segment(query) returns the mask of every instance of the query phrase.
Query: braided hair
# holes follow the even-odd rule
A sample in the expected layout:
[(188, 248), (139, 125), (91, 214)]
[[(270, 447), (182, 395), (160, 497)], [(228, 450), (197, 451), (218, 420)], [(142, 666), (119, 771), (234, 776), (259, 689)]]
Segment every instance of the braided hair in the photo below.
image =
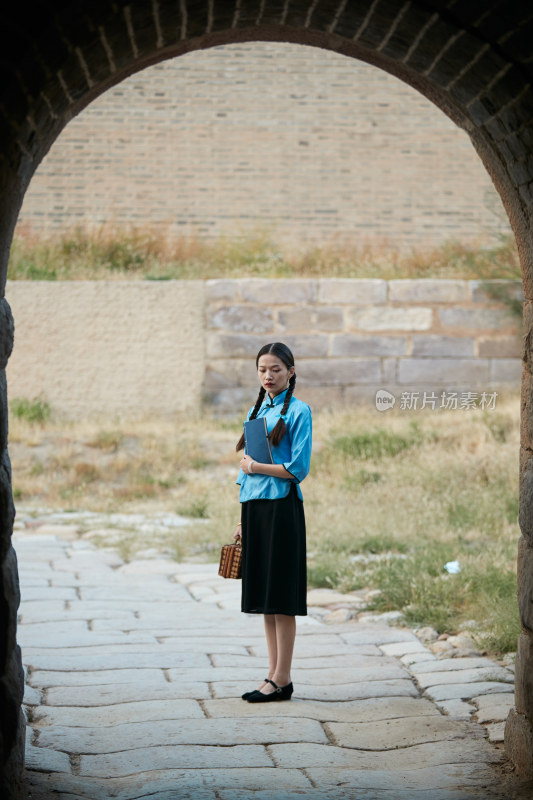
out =
[[(272, 445), (277, 446), (281, 441), (286, 431), (286, 425), (283, 418), (286, 414), (293, 395), (296, 382), (296, 373), (289, 378), (289, 385), (279, 419), (274, 428), (269, 435), (270, 441)], [(284, 343), (276, 342), (263, 346), (258, 353), (256, 359), (256, 369), (258, 365), (261, 355), (272, 354), (278, 357), (285, 365), (289, 369), (294, 366), (294, 358), (289, 348)], [(261, 385), (256, 403), (249, 417), (250, 420), (256, 418), (265, 396), (267, 390)], [(238, 452), (245, 447), (244, 433), (235, 447)]]

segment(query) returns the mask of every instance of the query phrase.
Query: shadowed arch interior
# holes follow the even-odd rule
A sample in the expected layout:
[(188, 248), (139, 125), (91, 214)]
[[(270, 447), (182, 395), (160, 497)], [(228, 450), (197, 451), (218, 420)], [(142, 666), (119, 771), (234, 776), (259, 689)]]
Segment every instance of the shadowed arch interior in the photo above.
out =
[[(313, 45), (366, 61), (393, 74), (423, 93), (468, 133), (500, 193), (516, 235), (522, 263), (526, 301), (526, 336), (522, 428), (521, 475), (521, 584), (528, 593), (532, 585), (533, 507), (533, 398), (530, 357), (533, 248), (530, 222), (533, 203), (533, 113), (531, 39), (533, 32), (533, 13), (527, 4), (516, 0), (223, 0), (116, 0), (112, 4), (106, 0), (29, 0), (2, 10), (0, 73), (0, 255), (3, 296), (10, 243), (23, 195), (39, 162), (68, 121), (97, 96), (127, 76), (151, 64), (196, 49), (237, 42), (269, 40)], [(4, 710), (0, 724), (3, 753), (5, 796), (21, 797), (23, 725), (19, 712), (23, 688), (19, 654), (14, 637), (17, 604), (16, 565), (10, 544), (13, 516), (7, 448), (7, 418), (5, 376), (2, 372), (0, 516), (0, 558), (4, 578), (0, 622), (2, 628), (0, 698)], [(533, 775), (533, 693), (524, 690), (533, 665), (533, 637), (522, 635), (517, 666), (517, 713), (507, 738), (515, 742), (522, 769)], [(0, 369), (5, 367), (13, 343), (12, 319), (5, 299), (1, 315)], [(524, 631), (533, 631), (532, 601), (527, 602), (523, 614)]]

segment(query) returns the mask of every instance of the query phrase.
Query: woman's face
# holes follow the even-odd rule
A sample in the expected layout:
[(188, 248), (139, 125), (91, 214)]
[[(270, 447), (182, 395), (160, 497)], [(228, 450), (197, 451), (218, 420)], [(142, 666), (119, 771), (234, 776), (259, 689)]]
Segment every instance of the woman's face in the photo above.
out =
[(271, 397), (273, 397), (283, 391), (287, 388), (289, 379), (295, 371), (294, 366), (289, 369), (282, 360), (272, 354), (264, 354), (259, 358), (258, 365), (258, 374), (261, 384), (266, 390)]

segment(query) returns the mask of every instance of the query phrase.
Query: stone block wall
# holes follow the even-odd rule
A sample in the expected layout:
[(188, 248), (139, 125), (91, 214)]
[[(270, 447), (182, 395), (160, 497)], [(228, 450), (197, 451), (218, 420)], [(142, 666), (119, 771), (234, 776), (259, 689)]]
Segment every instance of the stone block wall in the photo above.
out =
[[(291, 347), (296, 359), (299, 397), (319, 405), (335, 405), (374, 398), (377, 389), (384, 388), (396, 394), (440, 390), (484, 391), (499, 386), (519, 386), (521, 371), (520, 321), (503, 304), (491, 298), (479, 280), (386, 280), (326, 279), (314, 280), (213, 280), (206, 283), (206, 361), (205, 394), (216, 404), (224, 408), (237, 407), (253, 397), (257, 382), (254, 359), (261, 346), (270, 341), (283, 341)], [(521, 298), (521, 285), (510, 285), (511, 294)]]
[[(502, 303), (490, 298), (478, 281), (446, 280), (322, 279), (256, 279), (154, 282), (146, 281), (8, 282), (7, 295), (15, 316), (15, 345), (8, 367), (9, 396), (33, 398), (43, 393), (53, 408), (70, 418), (96, 414), (133, 416), (148, 414), (198, 413), (204, 400), (222, 411), (240, 412), (249, 407), (257, 392), (255, 354), (267, 341), (286, 341), (296, 356), (299, 397), (320, 407), (374, 400), (377, 389), (384, 388), (399, 396), (404, 391), (464, 390), (482, 391), (501, 386), (519, 386), (521, 368), (519, 322)], [(510, 285), (516, 297), (521, 297), (521, 285)]]

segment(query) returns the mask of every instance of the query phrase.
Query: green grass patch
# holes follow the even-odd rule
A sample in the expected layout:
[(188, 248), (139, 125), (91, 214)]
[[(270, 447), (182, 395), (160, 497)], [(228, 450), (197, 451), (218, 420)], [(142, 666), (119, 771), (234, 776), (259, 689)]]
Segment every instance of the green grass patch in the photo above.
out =
[[(400, 434), (382, 428), (334, 436), (329, 445), (333, 452), (352, 459), (377, 460), (389, 456), (394, 456), (414, 446), (421, 444), (423, 440), (423, 435), (416, 422), (411, 422), (406, 433)], [(371, 480), (376, 473), (360, 473), (360, 477)]]
[(41, 396), (32, 400), (24, 397), (20, 398), (14, 398), (10, 403), (10, 411), (12, 415), (18, 419), (26, 421), (30, 423), (45, 423), (51, 418), (51, 405)]

